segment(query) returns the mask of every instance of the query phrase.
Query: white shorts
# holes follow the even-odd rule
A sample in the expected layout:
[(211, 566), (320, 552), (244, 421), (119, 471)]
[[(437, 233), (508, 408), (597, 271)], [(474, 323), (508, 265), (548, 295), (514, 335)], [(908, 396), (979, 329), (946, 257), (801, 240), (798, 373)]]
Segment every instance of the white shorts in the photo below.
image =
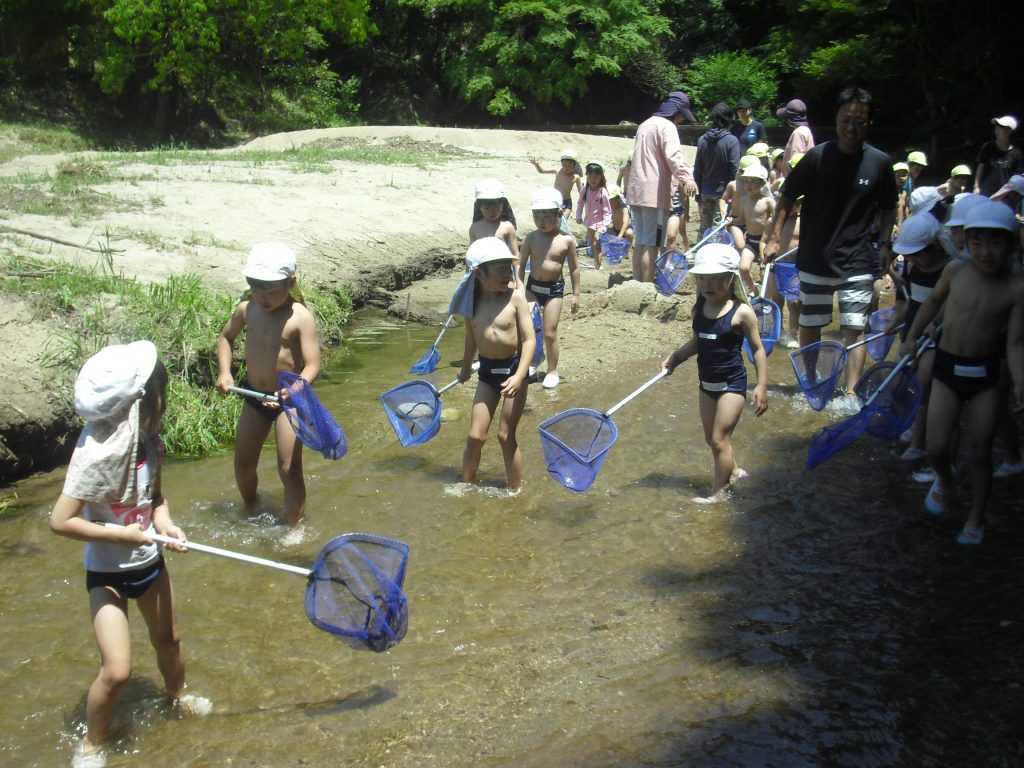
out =
[(670, 210), (643, 206), (630, 205), (630, 211), (632, 220), (631, 225), (634, 232), (634, 246), (648, 246), (665, 247), (667, 236), (667, 224), (670, 214)]

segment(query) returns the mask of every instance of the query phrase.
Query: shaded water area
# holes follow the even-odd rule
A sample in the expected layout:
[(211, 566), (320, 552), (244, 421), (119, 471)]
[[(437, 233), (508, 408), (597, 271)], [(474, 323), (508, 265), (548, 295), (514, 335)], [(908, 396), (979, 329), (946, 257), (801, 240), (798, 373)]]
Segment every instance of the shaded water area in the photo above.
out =
[[(271, 512), (248, 519), (237, 505), (230, 455), (166, 465), (163, 485), (176, 520), (195, 541), (307, 567), (332, 535), (360, 530), (400, 538), (412, 546), (406, 587), (411, 615), (407, 638), (384, 655), (353, 651), (305, 620), (302, 577), (200, 554), (170, 554), (191, 691), (211, 698), (216, 710), (206, 718), (178, 719), (159, 706), (158, 675), (139, 614), (131, 609), (136, 674), (117, 710), (118, 734), (109, 766), (868, 766), (979, 765), (1020, 755), (1024, 564), (1019, 502), (1024, 477), (996, 481), (993, 502), (997, 523), (981, 549), (958, 548), (953, 541), (962, 521), (963, 495), (944, 519), (922, 512), (923, 487), (911, 482), (893, 447), (867, 436), (812, 473), (804, 469), (807, 443), (815, 429), (841, 415), (812, 412), (796, 393), (785, 349), (771, 356), (770, 411), (758, 420), (747, 410), (735, 434), (737, 457), (750, 473), (727, 503), (701, 507), (690, 500), (706, 492), (712, 466), (699, 424), (694, 369), (685, 365), (614, 416), (620, 435), (590, 492), (574, 495), (546, 476), (536, 428), (541, 420), (571, 406), (608, 407), (658, 371), (658, 359), (637, 363), (634, 378), (591, 383), (567, 377), (555, 391), (533, 387), (520, 431), (528, 478), (520, 496), (508, 498), (494, 427), (481, 464), (482, 489), (465, 492), (458, 482), (473, 384), (453, 388), (443, 403), (460, 415), (424, 446), (402, 449), (376, 398), (408, 375), (437, 332), (370, 315), (361, 319), (316, 386), (346, 432), (351, 452), (337, 463), (307, 453), (308, 524), (301, 542), (285, 543)], [(0, 765), (66, 766), (84, 716), (84, 694), (98, 667), (80, 562), (81, 544), (51, 535), (45, 521), (64, 477), (59, 471), (18, 485), (23, 507), (0, 519), (0, 722)], [(438, 386), (454, 379), (463, 337), (456, 329), (444, 339)], [(265, 448), (261, 474), (270, 508), (281, 502), (271, 446)]]

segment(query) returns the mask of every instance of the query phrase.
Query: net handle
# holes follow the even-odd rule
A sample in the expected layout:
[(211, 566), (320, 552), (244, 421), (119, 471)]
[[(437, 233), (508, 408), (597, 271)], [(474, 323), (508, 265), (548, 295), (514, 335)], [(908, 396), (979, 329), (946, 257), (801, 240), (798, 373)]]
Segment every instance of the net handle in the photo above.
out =
[[(864, 338), (851, 344), (846, 347), (847, 351), (850, 351), (856, 348), (869, 343), (872, 341), (890, 334), (890, 331), (880, 331)], [(904, 327), (905, 323), (900, 323), (891, 330), (896, 331)]]
[(765, 265), (764, 272), (761, 287), (760, 293), (761, 297), (767, 296), (766, 295), (768, 283), (772, 262), (770, 261)]
[[(864, 404), (865, 409), (869, 407), (876, 398), (885, 388), (898, 374), (902, 368), (918, 357), (932, 342), (930, 337), (924, 336), (918, 340), (917, 347), (914, 353), (909, 353), (901, 359), (890, 373), (868, 399)], [(941, 323), (936, 329), (941, 329)]]
[(716, 224), (705, 236), (683, 254), (687, 256), (694, 252), (703, 244), (714, 237), (727, 225), (732, 221), (732, 217), (723, 217), (721, 221)]
[[(188, 549), (219, 556), (265, 567), (269, 567), (303, 576), (308, 578), (313, 572), (309, 569), (303, 568), (241, 553), (206, 545), (198, 544), (190, 541), (186, 542), (154, 532), (145, 534), (150, 538), (161, 543), (173, 543), (182, 545)], [(124, 527), (115, 523), (101, 522), (99, 524), (112, 528), (119, 528)]]
[(436, 348), (439, 344), (445, 333), (450, 326), (454, 318), (454, 314), (450, 314), (443, 325), (441, 330), (434, 343), (431, 348)]
[(275, 395), (233, 386), (228, 387), (229, 391), (240, 395), (247, 396), (269, 403), (279, 403), (279, 398)]
[(603, 416), (609, 417), (613, 414), (660, 380), (669, 374), (668, 369), (662, 369), (658, 374), (642, 385), (606, 411)]
[[(439, 396), (460, 383), (458, 377), (452, 381), (436, 391)], [(480, 364), (479, 360), (475, 360), (471, 367), (471, 372), (476, 372), (480, 369)]]

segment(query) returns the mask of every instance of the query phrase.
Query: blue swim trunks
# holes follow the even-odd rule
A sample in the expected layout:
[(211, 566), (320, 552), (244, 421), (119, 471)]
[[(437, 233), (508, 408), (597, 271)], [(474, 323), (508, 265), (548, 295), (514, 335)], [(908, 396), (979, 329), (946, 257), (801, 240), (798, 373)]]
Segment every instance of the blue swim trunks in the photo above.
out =
[(558, 278), (557, 280), (547, 281), (536, 280), (531, 276), (527, 279), (526, 289), (536, 296), (538, 304), (542, 307), (552, 298), (564, 298), (564, 278)]
[(518, 370), (520, 357), (518, 353), (506, 359), (491, 359), (479, 356), (480, 367), (478, 373), (480, 381), (485, 383), (500, 391), (504, 382)]

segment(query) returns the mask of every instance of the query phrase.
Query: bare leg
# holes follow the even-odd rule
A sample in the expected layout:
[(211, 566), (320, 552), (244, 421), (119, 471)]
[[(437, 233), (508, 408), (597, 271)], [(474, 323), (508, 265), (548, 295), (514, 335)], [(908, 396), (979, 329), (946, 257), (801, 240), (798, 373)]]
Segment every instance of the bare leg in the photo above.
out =
[(303, 445), (298, 439), (287, 418), (280, 417), (275, 423), (278, 466), (278, 473), (284, 489), (284, 505), (289, 526), (294, 529), (301, 521), (304, 516), (306, 493), (303, 475), (302, 456)]
[(127, 600), (110, 589), (96, 587), (89, 592), (93, 628), (101, 658), (101, 669), (88, 691), (86, 707), (87, 734), (83, 741), (83, 750), (89, 752), (100, 746), (109, 736), (109, 725), (112, 711), (118, 697), (130, 677), (132, 669), (129, 628), (127, 614)]
[(547, 374), (557, 373), (560, 351), (558, 335), (558, 329), (563, 302), (563, 298), (551, 298), (543, 308), (543, 341), (546, 351), (547, 363)]
[(519, 390), (514, 398), (505, 398), (500, 417), (498, 432), (498, 439), (501, 446), (506, 472), (508, 490), (516, 490), (521, 487), (523, 475), (523, 459), (518, 444), (516, 432), (526, 401), (528, 388), (524, 386)]
[(602, 257), (601, 245), (596, 231), (588, 228), (587, 235), (594, 261), (594, 265), (596, 269), (601, 269)]
[(731, 444), (731, 436), (739, 420), (746, 398), (738, 393), (724, 393), (716, 400), (701, 390), (699, 397), (699, 406), (706, 442), (711, 449), (714, 463), (714, 480), (712, 494), (714, 496), (727, 487), (733, 478), (741, 471), (736, 463)]
[[(852, 392), (863, 371), (866, 355), (866, 345), (861, 345), (849, 351), (847, 363), (844, 373), (845, 379), (845, 388), (847, 392)], [(842, 330), (845, 345), (849, 346), (855, 342), (861, 340), (864, 336), (863, 330), (844, 328)]]
[(144, 595), (137, 600), (138, 608), (147, 625), (151, 643), (156, 653), (158, 666), (164, 681), (166, 694), (171, 701), (176, 700), (180, 695), (184, 685), (185, 669), (180, 640), (176, 626), (173, 591), (169, 572), (165, 569)]
[(234, 467), (236, 483), (246, 509), (251, 511), (257, 503), (258, 477), (257, 470), (260, 453), (271, 427), (270, 422), (262, 417), (250, 405), (243, 405), (236, 430), (236, 439), (234, 459)]
[(741, 280), (748, 295), (753, 295), (757, 293), (757, 287), (754, 283), (751, 273), (751, 269), (754, 261), (754, 254), (751, 250), (744, 248), (741, 253), (740, 257), (739, 270)]
[(940, 495), (940, 502), (945, 503), (952, 488), (952, 454), (955, 444), (952, 440), (959, 417), (961, 406), (960, 400), (950, 388), (940, 381), (934, 380), (932, 386), (928, 405), (926, 435), (926, 443), (928, 458), (936, 474), (937, 490)]
[(967, 422), (972, 482), (972, 506), (965, 525), (980, 529), (985, 524), (985, 512), (992, 485), (992, 447), (997, 429), (997, 421), (1000, 410), (1000, 400), (998, 387), (993, 387), (975, 395), (969, 402)]
[(482, 450), (500, 395), (497, 389), (490, 385), (483, 382), (478, 382), (471, 414), (471, 423), (463, 458), (463, 480), (467, 483), (474, 483), (481, 459)]

